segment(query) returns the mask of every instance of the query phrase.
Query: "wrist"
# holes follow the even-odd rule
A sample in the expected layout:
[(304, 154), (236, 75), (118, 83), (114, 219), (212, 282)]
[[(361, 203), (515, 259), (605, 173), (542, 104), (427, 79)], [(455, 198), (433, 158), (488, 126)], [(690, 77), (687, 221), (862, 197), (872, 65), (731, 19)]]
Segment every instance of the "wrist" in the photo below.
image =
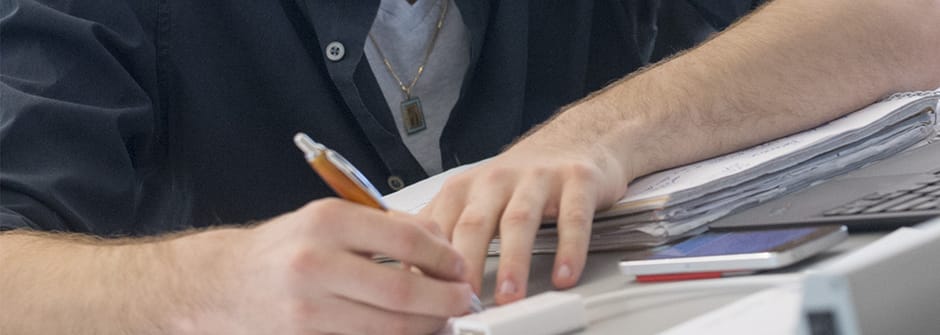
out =
[(608, 149), (626, 170), (626, 176), (631, 180), (658, 171), (712, 156), (715, 149), (722, 146), (721, 134), (715, 134), (716, 124), (725, 121), (701, 118), (706, 111), (731, 109), (728, 103), (705, 88), (717, 84), (707, 79), (707, 69), (686, 54), (658, 64), (627, 77), (609, 86), (571, 107), (571, 113), (583, 114), (595, 120), (595, 129), (604, 129), (595, 134), (596, 142)]
[[(538, 132), (534, 133), (533, 137), (540, 137), (574, 145), (576, 150), (589, 154), (601, 166), (609, 167), (616, 170), (616, 174), (621, 180), (628, 182), (640, 176), (654, 171), (662, 152), (658, 141), (652, 140), (664, 134), (655, 131), (655, 123), (645, 110), (637, 107), (635, 101), (631, 107), (619, 100), (634, 100), (632, 99), (610, 99), (615, 93), (610, 88), (568, 107)], [(645, 112), (631, 112), (640, 110)], [(565, 136), (566, 129), (569, 134)]]
[(167, 281), (166, 292), (174, 297), (171, 305), (172, 312), (166, 314), (166, 324), (173, 334), (192, 334), (207, 329), (224, 329), (223, 324), (231, 325), (236, 324), (235, 307), (242, 305), (238, 300), (245, 288), (240, 284), (243, 277), (239, 272), (241, 261), (245, 259), (244, 255), (248, 240), (250, 230), (230, 228), (210, 230), (173, 239), (165, 242), (170, 261), (166, 270), (171, 273)]

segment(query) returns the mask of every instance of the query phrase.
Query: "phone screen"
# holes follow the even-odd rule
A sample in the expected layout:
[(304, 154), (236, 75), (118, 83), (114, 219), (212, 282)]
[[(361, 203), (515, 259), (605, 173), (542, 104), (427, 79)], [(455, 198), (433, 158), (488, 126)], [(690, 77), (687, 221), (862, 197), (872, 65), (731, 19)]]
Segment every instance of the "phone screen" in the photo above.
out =
[(671, 246), (651, 250), (643, 259), (666, 259), (670, 258), (708, 256), (749, 253), (779, 250), (782, 247), (795, 244), (805, 240), (820, 229), (816, 227), (801, 228), (749, 231), (707, 232)]

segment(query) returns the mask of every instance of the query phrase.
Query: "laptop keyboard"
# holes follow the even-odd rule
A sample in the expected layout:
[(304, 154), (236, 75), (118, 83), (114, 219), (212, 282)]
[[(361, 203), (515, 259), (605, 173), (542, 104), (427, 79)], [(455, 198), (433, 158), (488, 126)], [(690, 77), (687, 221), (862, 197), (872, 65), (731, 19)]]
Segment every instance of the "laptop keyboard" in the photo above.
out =
[(824, 216), (836, 216), (900, 212), (913, 212), (940, 209), (940, 170), (932, 175), (933, 179), (928, 182), (921, 183), (912, 188), (883, 193), (879, 192), (873, 193), (823, 213)]

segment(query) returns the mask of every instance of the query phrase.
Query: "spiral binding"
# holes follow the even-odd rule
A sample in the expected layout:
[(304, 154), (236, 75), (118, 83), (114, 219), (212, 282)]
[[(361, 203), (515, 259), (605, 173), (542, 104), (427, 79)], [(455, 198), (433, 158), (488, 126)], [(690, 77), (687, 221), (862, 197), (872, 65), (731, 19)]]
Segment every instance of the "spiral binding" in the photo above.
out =
[(889, 101), (898, 99), (911, 98), (936, 97), (940, 97), (940, 89), (936, 90), (926, 91), (915, 91), (895, 93), (882, 100), (885, 101)]

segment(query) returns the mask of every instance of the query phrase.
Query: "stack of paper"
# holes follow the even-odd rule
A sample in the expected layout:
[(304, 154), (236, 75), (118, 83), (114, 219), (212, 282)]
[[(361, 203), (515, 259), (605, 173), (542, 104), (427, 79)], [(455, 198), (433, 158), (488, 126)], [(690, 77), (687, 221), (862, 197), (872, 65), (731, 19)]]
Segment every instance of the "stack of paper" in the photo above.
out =
[[(894, 154), (933, 137), (937, 127), (936, 110), (939, 91), (899, 94), (816, 128), (726, 155), (642, 177), (630, 184), (626, 195), (610, 209), (597, 213), (592, 233), (590, 250), (604, 250), (641, 247), (661, 244), (682, 236), (704, 230), (707, 223), (733, 212), (805, 187)], [(464, 165), (385, 197), (392, 208), (416, 213), (437, 193), (446, 178), (469, 167)], [(538, 233), (533, 252), (554, 252), (557, 242), (557, 231), (552, 223), (545, 223)], [(499, 238), (491, 244), (491, 253), (498, 252)]]

